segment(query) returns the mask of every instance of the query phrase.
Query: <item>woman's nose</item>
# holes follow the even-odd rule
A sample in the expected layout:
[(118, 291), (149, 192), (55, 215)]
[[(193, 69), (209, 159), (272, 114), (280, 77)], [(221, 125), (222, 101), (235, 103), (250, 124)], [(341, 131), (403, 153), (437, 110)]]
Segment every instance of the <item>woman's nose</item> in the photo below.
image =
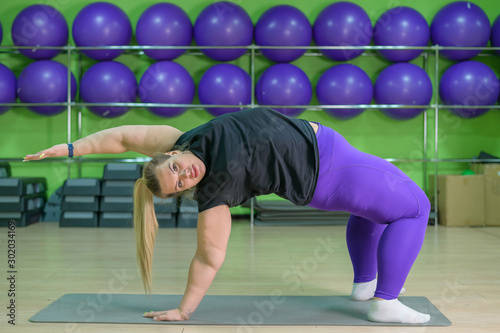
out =
[(181, 175), (179, 175), (181, 179), (185, 179), (190, 178), (190, 174), (188, 169), (184, 169), (180, 174)]

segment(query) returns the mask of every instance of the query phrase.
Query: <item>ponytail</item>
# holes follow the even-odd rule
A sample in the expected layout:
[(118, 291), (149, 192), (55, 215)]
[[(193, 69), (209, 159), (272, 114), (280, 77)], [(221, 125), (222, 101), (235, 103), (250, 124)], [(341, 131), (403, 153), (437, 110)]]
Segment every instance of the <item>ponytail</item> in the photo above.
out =
[[(174, 194), (163, 194), (156, 174), (157, 168), (163, 165), (171, 156), (162, 153), (158, 153), (148, 162), (143, 166), (143, 177), (137, 180), (134, 187), (134, 228), (136, 241), (137, 261), (141, 272), (144, 288), (146, 293), (151, 293), (152, 287), (152, 266), (155, 240), (158, 232), (158, 223), (156, 217), (153, 199), (153, 195), (159, 198), (168, 198), (174, 196)], [(181, 145), (180, 149), (188, 147)]]
[(134, 188), (134, 227), (137, 251), (137, 260), (141, 272), (144, 288), (146, 293), (151, 293), (152, 287), (152, 268), (154, 248), (155, 241), (158, 230), (158, 225), (154, 208), (153, 195), (146, 185), (146, 182), (144, 178), (139, 178), (136, 182)]

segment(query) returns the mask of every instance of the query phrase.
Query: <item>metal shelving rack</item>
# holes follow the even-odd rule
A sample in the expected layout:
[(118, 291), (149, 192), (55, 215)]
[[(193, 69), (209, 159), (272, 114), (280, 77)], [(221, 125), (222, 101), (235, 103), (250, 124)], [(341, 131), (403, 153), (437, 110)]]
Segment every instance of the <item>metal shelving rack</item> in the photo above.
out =
[[(445, 47), (436, 45), (423, 47), (391, 46), (285, 46), (281, 47), (271, 46), (259, 46), (254, 44), (247, 46), (225, 46), (221, 47), (213, 46), (118, 46), (96, 47), (78, 47), (70, 45), (62, 47), (38, 47), (38, 49), (59, 49), (67, 54), (68, 82), (68, 98), (66, 102), (60, 103), (0, 103), (0, 106), (18, 107), (39, 106), (67, 106), (67, 134), (68, 142), (72, 142), (72, 109), (77, 108), (78, 133), (77, 138), (81, 138), (82, 128), (82, 109), (87, 106), (124, 106), (137, 108), (156, 107), (185, 107), (191, 110), (203, 109), (209, 107), (234, 108), (234, 105), (176, 104), (144, 103), (84, 103), (71, 101), (71, 90), (70, 86), (72, 55), (77, 53), (79, 71), (81, 75), (81, 54), (79, 50), (121, 49), (143, 55), (145, 49), (186, 49), (188, 55), (202, 55), (199, 49), (248, 49), (246, 56), (250, 56), (251, 98), (251, 103), (247, 105), (238, 105), (243, 108), (249, 108), (258, 106), (271, 107), (284, 107), (280, 105), (260, 105), (255, 102), (255, 56), (262, 56), (256, 52), (261, 49), (305, 49), (306, 53), (302, 56), (324, 56), (319, 50), (347, 50), (362, 49), (370, 52), (365, 52), (360, 56), (378, 56), (374, 51), (387, 49), (392, 50), (422, 50), (423, 68), (428, 74), (429, 70), (429, 55), (433, 55), (435, 64), (434, 71), (434, 103), (427, 105), (398, 105), (394, 104), (344, 105), (287, 105), (286, 108), (302, 108), (312, 111), (321, 111), (325, 109), (345, 108), (374, 109), (405, 108), (423, 108), (423, 146), (421, 159), (409, 159), (385, 158), (390, 162), (423, 162), (424, 187), (427, 191), (427, 183), (428, 163), (434, 163), (434, 188), (435, 226), (438, 225), (437, 185), (438, 163), (447, 162), (462, 163), (473, 162), (473, 159), (438, 159), (439, 144), (437, 139), (439, 135), (439, 111), (451, 108), (471, 108), (500, 109), (500, 105), (478, 106), (454, 106), (439, 104), (439, 56), (441, 50), (466, 50), (499, 51), (500, 47)], [(151, 158), (86, 158), (81, 156), (73, 159), (61, 158), (39, 161), (48, 162), (58, 161), (68, 163), (68, 178), (71, 178), (71, 163), (78, 163), (78, 174), (80, 178), (82, 163), (105, 163), (109, 162), (132, 163), (145, 163)], [(434, 109), (434, 158), (428, 158), (428, 113), (428, 109)], [(32, 49), (34, 47), (0, 46), (0, 53), (11, 53), (18, 54), (20, 49)], [(0, 158), (0, 162), (22, 162), (21, 158)], [(253, 226), (254, 219), (254, 201), (252, 198), (250, 219)], [(492, 159), (483, 161), (500, 163), (500, 159)], [(480, 56), (489, 56), (490, 54), (481, 53)], [(318, 50), (313, 52), (307, 50)]]

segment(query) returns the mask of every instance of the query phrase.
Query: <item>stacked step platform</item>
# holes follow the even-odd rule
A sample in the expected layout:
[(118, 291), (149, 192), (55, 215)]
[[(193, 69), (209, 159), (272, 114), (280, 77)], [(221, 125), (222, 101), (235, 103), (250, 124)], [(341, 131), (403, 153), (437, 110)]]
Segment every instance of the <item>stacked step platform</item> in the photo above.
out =
[(178, 228), (197, 228), (198, 210), (198, 206), (197, 202), (186, 197), (181, 197), (179, 200), (179, 209), (177, 225)]
[(175, 228), (177, 225), (178, 204), (176, 198), (170, 198), (162, 199), (164, 198), (153, 197), (154, 201), (155, 213), (159, 227), (162, 228)]
[(61, 220), (62, 212), (63, 190), (63, 186), (59, 187), (50, 197), (45, 206), (44, 211), (43, 222), (58, 222)]
[[(254, 222), (255, 225), (271, 225), (275, 226), (280, 225), (346, 225), (350, 215), (349, 213), (341, 211), (332, 212), (319, 210), (308, 206), (297, 206), (288, 201), (282, 200), (257, 200), (255, 197), (255, 210), (256, 216)], [(245, 206), (249, 206), (247, 202)]]
[(93, 178), (81, 178), (79, 179), (69, 179), (65, 181), (62, 192), (63, 196), (62, 205), (62, 213), (60, 223), (60, 227), (98, 227), (99, 198), (100, 196), (100, 180)]
[(102, 195), (100, 199), (99, 227), (133, 227), (133, 191), (136, 180), (142, 176), (142, 167), (138, 164), (129, 164), (112, 163), (105, 165), (102, 182)]
[(16, 226), (23, 227), (42, 220), (46, 199), (46, 194), (47, 184), (45, 178), (25, 177), (15, 178), (11, 178), (10, 167), (5, 162), (0, 165), (0, 226), (7, 226), (9, 221), (14, 219)]

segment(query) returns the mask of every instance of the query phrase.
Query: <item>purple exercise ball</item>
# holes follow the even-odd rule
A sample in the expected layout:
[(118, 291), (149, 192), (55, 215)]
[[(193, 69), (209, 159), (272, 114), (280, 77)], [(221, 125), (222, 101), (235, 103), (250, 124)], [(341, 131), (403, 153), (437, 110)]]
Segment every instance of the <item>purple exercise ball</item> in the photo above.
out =
[[(495, 20), (492, 26), (491, 31), (491, 46), (496, 47), (500, 47), (500, 14)], [(495, 51), (499, 56), (500, 54), (500, 50), (495, 50)]]
[[(270, 8), (262, 14), (255, 26), (255, 40), (257, 45), (264, 46), (310, 46), (312, 39), (312, 27), (307, 17), (298, 8), (288, 5), (281, 5)], [(290, 62), (299, 58), (306, 52), (306, 49), (260, 49), (261, 53), (267, 58), (278, 63)]]
[[(12, 71), (8, 68), (2, 64), (0, 64), (0, 103), (16, 103), (16, 78)], [(0, 106), (0, 115), (6, 113), (11, 107), (5, 106)]]
[[(68, 39), (68, 26), (64, 17), (58, 10), (50, 6), (41, 4), (28, 6), (19, 13), (14, 20), (12, 26), (11, 33), (13, 41), (16, 46), (53, 46), (57, 47), (66, 46)], [(59, 49), (35, 49), (19, 49), (20, 53), (32, 59), (50, 59), (58, 55), (63, 50)]]
[[(72, 32), (74, 40), (77, 46), (85, 47), (96, 46), (126, 46), (130, 44), (132, 33), (132, 28), (129, 20), (125, 12), (117, 6), (113, 4), (105, 2), (96, 2), (88, 5), (81, 10), (77, 15), (73, 23)], [(109, 50), (80, 50), (86, 56), (95, 60), (102, 61), (112, 60), (122, 54), (125, 51), (121, 49)]]
[[(395, 7), (385, 12), (377, 21), (374, 27), (374, 44), (384, 46), (427, 46), (430, 38), (430, 29), (426, 20), (419, 12), (412, 8), (406, 7)], [(416, 50), (378, 50), (378, 53), (391, 62), (407, 62), (412, 60), (421, 54), (423, 50), (414, 49)]]
[[(449, 4), (440, 9), (433, 19), (431, 26), (431, 39), (433, 45), (461, 47), (483, 47), (487, 46), (490, 36), (491, 29), (489, 20), (485, 12), (477, 5), (468, 1), (457, 1)], [(459, 61), (466, 60), (474, 57), (482, 51), (480, 50), (443, 50), (439, 53), (450, 60)]]
[[(136, 30), (136, 37), (139, 45), (160, 46), (189, 46), (193, 38), (193, 28), (190, 20), (187, 14), (178, 6), (170, 3), (159, 3), (151, 6), (142, 13), (137, 23)], [(178, 57), (184, 53), (186, 49), (171, 49), (157, 50), (145, 49), (143, 53), (156, 60), (172, 60)]]
[[(410, 63), (397, 63), (389, 66), (382, 71), (377, 78), (374, 89), (375, 103), (380, 104), (424, 105), (428, 105), (432, 98), (433, 89), (431, 80), (425, 71), (418, 66)], [(415, 118), (426, 109), (420, 108), (392, 108), (390, 109), (381, 109), (380, 111), (387, 116), (393, 119), (400, 120), (405, 120)]]
[[(195, 85), (193, 80), (187, 70), (179, 64), (169, 61), (160, 61), (151, 65), (142, 76), (139, 85), (139, 95), (141, 102), (146, 103), (177, 104), (190, 104), (193, 100), (195, 92)], [(149, 111), (154, 114), (163, 117), (174, 117), (183, 113), (188, 108), (182, 107), (148, 107)]]
[[(322, 74), (317, 84), (316, 89), (317, 96), (320, 104), (331, 105), (347, 105), (370, 104), (373, 98), (373, 85), (367, 74), (360, 68), (351, 64), (340, 64), (329, 69)], [(361, 114), (365, 109), (349, 108), (330, 108), (324, 110), (329, 114), (335, 118), (345, 120), (353, 118)]]
[[(251, 103), (251, 79), (248, 73), (239, 67), (231, 64), (218, 64), (210, 68), (203, 74), (198, 87), (198, 95), (201, 104), (232, 105), (247, 105)], [(207, 111), (214, 116), (218, 116), (226, 113), (230, 113), (242, 110), (246, 107), (229, 108), (216, 107), (212, 108), (207, 108)]]
[[(258, 80), (256, 87), (256, 96), (259, 104), (264, 105), (309, 105), (312, 95), (312, 87), (309, 79), (305, 73), (297, 66), (290, 64), (276, 64), (265, 70)], [(276, 108), (277, 111), (289, 116), (296, 116), (303, 112), (305, 108), (290, 108), (285, 107), (281, 108)]]
[[(96, 63), (92, 66), (83, 74), (80, 85), (80, 94), (84, 103), (131, 103), (135, 102), (137, 94), (137, 84), (135, 76), (129, 68), (121, 63), (113, 61)], [(87, 106), (92, 113), (105, 118), (113, 118), (118, 117), (128, 112), (131, 107), (125, 106)]]
[[(450, 105), (477, 106), (494, 105), (499, 97), (499, 82), (493, 70), (485, 64), (475, 61), (465, 61), (454, 64), (446, 70), (440, 80), (439, 93), (443, 104)], [(454, 108), (450, 108), (450, 112), (462, 118), (474, 118), (482, 115), (486, 113), (489, 109), (475, 108), (464, 109)]]
[[(251, 44), (253, 40), (253, 25), (250, 17), (244, 9), (237, 4), (224, 1), (208, 5), (199, 15), (196, 20), (194, 27), (194, 37), (197, 45), (202, 46), (247, 46)], [(207, 56), (218, 61), (229, 61), (237, 59), (246, 53), (247, 49), (200, 49)]]
[[(21, 102), (26, 103), (63, 103), (68, 101), (68, 68), (64, 65), (58, 62), (51, 60), (40, 60), (32, 63), (25, 67), (18, 78), (17, 93)], [(64, 106), (30, 106), (29, 109), (34, 112), (41, 115), (49, 116), (58, 114), (64, 111), (68, 107)], [(71, 100), (74, 100), (77, 87), (76, 80), (71, 72)]]
[[(331, 4), (322, 10), (316, 19), (313, 28), (314, 42), (319, 46), (366, 46), (370, 44), (373, 34), (372, 24), (368, 15), (359, 5), (349, 2), (342, 1)], [(353, 59), (362, 54), (364, 50), (347, 49), (345, 50), (320, 50), (328, 58), (338, 61), (344, 61)]]

